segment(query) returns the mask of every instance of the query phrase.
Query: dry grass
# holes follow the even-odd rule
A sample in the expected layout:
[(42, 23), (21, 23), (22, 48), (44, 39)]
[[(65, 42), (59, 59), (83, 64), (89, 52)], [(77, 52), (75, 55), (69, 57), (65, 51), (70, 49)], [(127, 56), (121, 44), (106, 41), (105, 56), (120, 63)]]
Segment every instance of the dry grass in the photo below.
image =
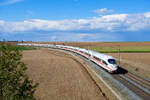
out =
[(35, 95), (38, 100), (102, 100), (106, 99), (102, 96), (101, 92), (94, 82), (82, 66), (74, 60), (72, 59), (70, 59), (69, 55), (60, 52), (48, 51), (50, 50), (41, 49), (43, 50), (38, 50), (24, 51), (23, 54), (23, 61), (27, 64), (28, 68), (27, 73), (30, 77), (30, 78), (35, 80), (35, 81), (40, 83), (40, 84), (35, 94)]

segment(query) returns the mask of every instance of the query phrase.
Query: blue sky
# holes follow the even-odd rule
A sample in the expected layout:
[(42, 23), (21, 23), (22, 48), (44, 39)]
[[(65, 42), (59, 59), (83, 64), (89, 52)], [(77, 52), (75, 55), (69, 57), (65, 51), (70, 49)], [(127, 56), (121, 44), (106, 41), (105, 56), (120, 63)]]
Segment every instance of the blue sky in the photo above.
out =
[(36, 41), (150, 41), (150, 4), (150, 0), (0, 0), (0, 40), (4, 39), (9, 40), (15, 40)]

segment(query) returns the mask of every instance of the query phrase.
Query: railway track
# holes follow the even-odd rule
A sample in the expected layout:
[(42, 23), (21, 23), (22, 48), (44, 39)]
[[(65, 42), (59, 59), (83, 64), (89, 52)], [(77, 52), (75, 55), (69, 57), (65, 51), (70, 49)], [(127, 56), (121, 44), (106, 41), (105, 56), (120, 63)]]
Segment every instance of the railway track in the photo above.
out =
[(112, 75), (112, 76), (123, 84), (132, 91), (144, 100), (150, 100), (150, 84), (149, 80), (144, 79), (138, 76), (137, 75), (130, 72), (129, 72), (125, 74), (117, 74), (119, 75), (116, 74)]
[(134, 74), (129, 72), (128, 74), (125, 74), (125, 76), (136, 82), (142, 86), (142, 87), (147, 89), (150, 90), (150, 81), (144, 79)]

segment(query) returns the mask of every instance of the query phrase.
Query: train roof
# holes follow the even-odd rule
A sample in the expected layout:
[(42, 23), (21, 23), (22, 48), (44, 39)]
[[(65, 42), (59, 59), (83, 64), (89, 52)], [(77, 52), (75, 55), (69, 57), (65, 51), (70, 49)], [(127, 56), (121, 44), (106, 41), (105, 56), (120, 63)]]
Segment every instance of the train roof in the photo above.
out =
[(90, 53), (92, 53), (92, 55), (97, 57), (100, 58), (104, 59), (105, 60), (112, 59), (116, 59), (114, 57), (104, 54), (98, 52), (92, 51), (90, 49)]

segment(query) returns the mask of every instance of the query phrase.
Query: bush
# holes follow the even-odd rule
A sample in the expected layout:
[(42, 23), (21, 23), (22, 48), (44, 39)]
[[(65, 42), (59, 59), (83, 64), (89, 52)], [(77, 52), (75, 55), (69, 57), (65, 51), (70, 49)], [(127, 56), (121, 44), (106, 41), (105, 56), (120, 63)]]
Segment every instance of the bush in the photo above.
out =
[(38, 85), (38, 83), (37, 83), (33, 85), (33, 83), (31, 79), (30, 81), (28, 77), (25, 73), (25, 72), (27, 68), (23, 62), (21, 62), (21, 60), (22, 56), (18, 50), (12, 50), (8, 49), (8, 45), (3, 45), (1, 46), (0, 55), (0, 100), (35, 100), (34, 95), (35, 90)]

